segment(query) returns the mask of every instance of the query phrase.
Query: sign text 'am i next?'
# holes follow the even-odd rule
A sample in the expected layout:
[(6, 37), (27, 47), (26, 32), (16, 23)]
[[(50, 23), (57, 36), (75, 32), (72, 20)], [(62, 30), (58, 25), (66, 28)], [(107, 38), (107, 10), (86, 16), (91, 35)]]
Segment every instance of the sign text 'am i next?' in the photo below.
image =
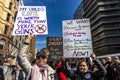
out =
[(17, 16), (15, 22), (13, 31), (12, 35), (31, 35), (29, 34), (39, 35), (48, 34), (47, 22), (46, 11), (46, 7), (44, 6), (20, 6), (18, 10)]
[(67, 20), (63, 21), (62, 26), (63, 24), (63, 51), (67, 58), (68, 57), (73, 58), (73, 57), (77, 58), (75, 57), (89, 57), (93, 51), (92, 47), (91, 32), (90, 27), (90, 23), (89, 19), (76, 19), (74, 20)]

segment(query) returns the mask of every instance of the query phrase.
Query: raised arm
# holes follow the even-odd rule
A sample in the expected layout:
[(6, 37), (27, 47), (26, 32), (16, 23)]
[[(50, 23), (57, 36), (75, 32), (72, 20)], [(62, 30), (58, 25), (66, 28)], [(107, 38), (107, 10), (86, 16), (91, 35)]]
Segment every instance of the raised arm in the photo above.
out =
[(63, 53), (62, 58), (62, 70), (65, 74), (65, 75), (71, 79), (74, 79), (75, 77), (75, 71), (74, 70), (70, 70), (68, 64), (65, 60), (65, 55)]
[(93, 53), (91, 56), (93, 60), (93, 63), (97, 66), (98, 70), (96, 70), (93, 74), (94, 78), (95, 77), (101, 78), (105, 76), (106, 74), (107, 73), (105, 68), (99, 60), (97, 59), (95, 54)]
[(26, 53), (28, 49), (30, 41), (31, 41), (32, 36), (30, 35), (28, 36), (27, 37), (23, 44), (20, 48), (20, 49), (18, 53), (18, 61), (21, 67), (24, 71), (26, 74), (27, 76), (31, 71), (31, 63), (28, 61)]

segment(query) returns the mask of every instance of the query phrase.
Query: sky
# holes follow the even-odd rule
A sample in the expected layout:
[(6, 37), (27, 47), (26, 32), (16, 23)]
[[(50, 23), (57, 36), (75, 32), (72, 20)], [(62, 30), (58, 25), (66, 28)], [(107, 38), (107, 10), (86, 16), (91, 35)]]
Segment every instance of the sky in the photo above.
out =
[(81, 2), (81, 0), (24, 0), (24, 6), (46, 6), (47, 21), (48, 29), (48, 34), (44, 35), (37, 35), (36, 38), (36, 48), (39, 50), (44, 47), (46, 47), (46, 37), (52, 36), (50, 37), (62, 37), (62, 21), (65, 20), (71, 20), (73, 19), (73, 15), (76, 10), (80, 4)]

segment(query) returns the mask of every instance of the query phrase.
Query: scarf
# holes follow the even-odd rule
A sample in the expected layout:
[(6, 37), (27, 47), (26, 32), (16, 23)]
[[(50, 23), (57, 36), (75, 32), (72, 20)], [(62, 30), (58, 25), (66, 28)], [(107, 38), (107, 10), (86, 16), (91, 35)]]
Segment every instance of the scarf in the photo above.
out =
[[(48, 75), (47, 71), (48, 65), (47, 64), (39, 66), (36, 64), (32, 67), (31, 80), (32, 80), (48, 80)], [(40, 77), (40, 73), (41, 75), (43, 77)], [(42, 78), (43, 79), (41, 79), (41, 78)]]

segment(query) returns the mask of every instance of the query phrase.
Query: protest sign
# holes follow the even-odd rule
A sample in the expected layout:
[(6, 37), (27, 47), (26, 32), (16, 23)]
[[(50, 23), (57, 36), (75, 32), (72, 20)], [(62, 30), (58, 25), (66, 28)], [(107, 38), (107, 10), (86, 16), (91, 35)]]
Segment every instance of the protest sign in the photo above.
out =
[(62, 37), (47, 37), (47, 48), (49, 49), (50, 53), (49, 57), (49, 61), (53, 61), (58, 60), (60, 59), (63, 52), (63, 46)]
[(89, 57), (93, 51), (92, 48), (91, 32), (90, 27), (90, 23), (89, 19), (77, 19), (75, 20), (67, 20), (63, 21), (62, 26), (63, 24), (63, 51), (66, 56), (66, 57), (70, 58), (77, 57)]
[(31, 34), (38, 35), (48, 34), (47, 22), (46, 13), (46, 7), (44, 6), (20, 6), (18, 10), (18, 12), (15, 22), (13, 31), (12, 35), (27, 35)]

